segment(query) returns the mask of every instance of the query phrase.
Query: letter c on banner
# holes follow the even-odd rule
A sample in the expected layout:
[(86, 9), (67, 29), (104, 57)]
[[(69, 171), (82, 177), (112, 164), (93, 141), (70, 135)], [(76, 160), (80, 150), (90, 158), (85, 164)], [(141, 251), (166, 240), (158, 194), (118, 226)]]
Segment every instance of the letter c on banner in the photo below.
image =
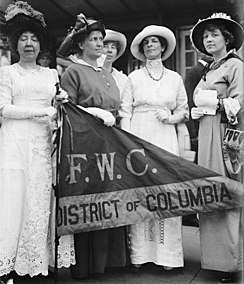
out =
[(128, 153), (128, 154), (126, 158), (126, 162), (127, 168), (132, 174), (139, 176), (141, 176), (145, 174), (148, 168), (148, 165), (146, 164), (145, 168), (142, 172), (138, 173), (140, 172), (135, 172), (132, 166), (131, 162), (132, 154), (136, 152), (142, 153), (144, 157), (145, 155), (144, 149), (134, 149), (132, 150)]

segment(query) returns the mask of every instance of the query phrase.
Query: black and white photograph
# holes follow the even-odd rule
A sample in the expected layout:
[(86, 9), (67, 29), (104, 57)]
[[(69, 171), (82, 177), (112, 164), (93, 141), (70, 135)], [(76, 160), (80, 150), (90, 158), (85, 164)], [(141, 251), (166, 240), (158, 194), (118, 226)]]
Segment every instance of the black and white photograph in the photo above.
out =
[(229, 283), (244, 284), (244, 209), (244, 0), (0, 0), (0, 284), (210, 284)]

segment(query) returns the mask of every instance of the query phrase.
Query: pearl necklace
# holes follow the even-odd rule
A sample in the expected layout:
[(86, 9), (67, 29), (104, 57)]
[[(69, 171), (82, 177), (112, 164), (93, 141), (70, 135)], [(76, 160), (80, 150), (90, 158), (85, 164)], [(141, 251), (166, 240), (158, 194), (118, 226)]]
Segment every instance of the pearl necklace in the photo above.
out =
[(145, 68), (146, 69), (149, 76), (152, 80), (156, 81), (160, 81), (162, 78), (164, 74), (164, 66), (162, 66), (163, 68), (162, 67), (162, 72), (159, 78), (154, 78), (148, 69), (146, 65)]

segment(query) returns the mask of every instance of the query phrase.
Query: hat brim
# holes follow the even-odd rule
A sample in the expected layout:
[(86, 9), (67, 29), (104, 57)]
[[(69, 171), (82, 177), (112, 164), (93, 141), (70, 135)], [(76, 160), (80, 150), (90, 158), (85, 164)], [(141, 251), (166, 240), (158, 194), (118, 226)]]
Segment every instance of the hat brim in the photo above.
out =
[(145, 55), (141, 52), (140, 51), (139, 46), (143, 39), (149, 36), (156, 36), (163, 37), (167, 42), (167, 48), (164, 52), (162, 56), (163, 61), (170, 57), (170, 56), (173, 52), (176, 46), (176, 41), (175, 37), (173, 33), (170, 29), (167, 28), (162, 26), (151, 25), (146, 27), (138, 34), (136, 36), (132, 42), (131, 47), (131, 52), (134, 57), (141, 61), (146, 61), (146, 59)]
[(121, 57), (124, 52), (126, 48), (127, 43), (127, 39), (126, 38), (122, 33), (107, 29), (105, 30), (106, 34), (106, 35), (104, 39), (104, 42), (109, 41), (114, 42), (118, 42), (119, 46), (120, 46), (119, 51), (116, 57), (116, 61), (119, 57)]
[(43, 26), (38, 20), (23, 13), (19, 14), (18, 14), (10, 20), (5, 23), (2, 28), (2, 32), (8, 36), (9, 36), (18, 30), (26, 30), (40, 33), (46, 36), (48, 33), (46, 27)]
[(104, 24), (100, 21), (95, 21), (90, 24), (89, 25), (89, 21), (88, 19), (88, 24), (86, 32), (88, 33), (86, 34), (90, 34), (93, 31), (100, 31), (102, 33), (103, 37), (104, 38), (106, 34)]
[(32, 32), (38, 36), (40, 36), (39, 40), (41, 40), (43, 45), (47, 47), (49, 46), (51, 42), (51, 38), (46, 27), (43, 26), (38, 20), (23, 13), (19, 13), (21, 14), (18, 14), (10, 20), (8, 21), (1, 27), (2, 33), (9, 37), (10, 37), (15, 34), (22, 31), (28, 31)]
[(207, 25), (211, 24), (215, 25), (221, 25), (225, 26), (228, 31), (231, 32), (234, 37), (234, 41), (230, 46), (229, 45), (230, 49), (236, 48), (234, 49), (239, 50), (243, 43), (244, 36), (243, 29), (238, 23), (231, 19), (219, 18), (209, 18), (198, 22), (192, 29), (191, 31), (191, 35), (190, 35), (193, 46), (199, 51), (207, 55), (212, 56), (212, 54), (208, 53), (205, 48), (203, 44), (203, 34), (205, 29)]

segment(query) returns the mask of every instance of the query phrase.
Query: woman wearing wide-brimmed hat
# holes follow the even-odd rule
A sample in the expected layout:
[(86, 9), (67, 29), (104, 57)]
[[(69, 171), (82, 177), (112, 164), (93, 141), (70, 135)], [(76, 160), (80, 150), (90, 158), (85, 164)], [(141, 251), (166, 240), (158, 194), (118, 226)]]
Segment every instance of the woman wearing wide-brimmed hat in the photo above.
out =
[(126, 45), (127, 41), (125, 35), (117, 31), (106, 29), (106, 35), (104, 39), (104, 43), (103, 54), (101, 57), (101, 61), (104, 60), (104, 62), (100, 64), (107, 70), (111, 73), (116, 83), (120, 90), (121, 95), (123, 91), (127, 80), (127, 76), (121, 71), (118, 71), (114, 66), (113, 68), (113, 63), (119, 58), (122, 56), (126, 48)]
[[(144, 28), (133, 40), (131, 46), (132, 55), (145, 63), (144, 67), (129, 74), (125, 89), (122, 95), (122, 103), (120, 112), (122, 129), (126, 130), (137, 136), (162, 148), (174, 154), (179, 155), (179, 148), (175, 125), (188, 120), (188, 112), (187, 97), (182, 78), (179, 74), (165, 67), (163, 63), (174, 51), (176, 44), (175, 36), (171, 30), (162, 26), (151, 25)], [(133, 270), (137, 271), (143, 263), (152, 262), (163, 267), (167, 270), (183, 266), (182, 229), (182, 221), (180, 217), (159, 220), (150, 220), (130, 226), (131, 246), (131, 261), (134, 266)]]
[(4, 118), (0, 132), (0, 198), (1, 202), (0, 211), (0, 267), (1, 283), (6, 283), (12, 271), (20, 275), (28, 275), (32, 277), (39, 274), (48, 275), (48, 230), (50, 210), (50, 202), (52, 186), (51, 148), (52, 122), (56, 114), (56, 110), (51, 104), (56, 92), (55, 85), (58, 81), (58, 74), (56, 70), (42, 67), (36, 64), (36, 60), (40, 50), (44, 51), (49, 43), (49, 37), (43, 15), (25, 2), (19, 1), (9, 5), (5, 14), (6, 24), (0, 28), (9, 38), (11, 47), (17, 62), (11, 65), (0, 68), (0, 115)]
[[(101, 21), (86, 18), (82, 13), (77, 16), (76, 26), (79, 31), (73, 31), (64, 41), (59, 49), (59, 54), (65, 56), (69, 56), (73, 63), (66, 69), (61, 79), (61, 85), (67, 92), (71, 101), (89, 113), (102, 119), (105, 125), (110, 126), (114, 125), (116, 113), (120, 106), (120, 92), (110, 72), (98, 66), (97, 59), (102, 56), (103, 48), (103, 40), (105, 36), (105, 27)], [(126, 248), (125, 227), (108, 229), (74, 234), (76, 264), (71, 266), (71, 274), (73, 278), (78, 279), (85, 278), (95, 273), (103, 273), (106, 267), (111, 266), (125, 266), (126, 262)]]
[[(244, 90), (243, 63), (236, 54), (236, 50), (241, 48), (243, 41), (243, 30), (241, 26), (227, 15), (223, 13), (215, 13), (210, 17), (199, 21), (193, 28), (191, 32), (191, 37), (193, 45), (200, 51), (205, 54), (213, 57), (213, 61), (209, 66), (206, 73), (197, 86), (194, 92), (194, 100), (197, 107), (192, 109), (191, 114), (193, 119), (199, 119), (199, 139), (198, 164), (222, 175), (243, 182), (243, 170), (240, 166), (239, 169), (235, 168), (237, 161), (227, 159), (222, 147), (225, 131), (227, 127), (243, 130), (243, 102)], [(241, 270), (243, 263), (243, 246), (242, 225), (241, 215), (242, 209), (236, 208), (235, 209), (218, 211), (212, 213), (200, 214), (200, 230), (201, 252), (201, 260), (202, 268), (220, 271), (228, 273), (221, 278), (221, 283), (233, 283), (235, 275), (233, 273)], [(217, 99), (211, 99), (211, 104), (215, 103), (216, 112), (211, 115), (204, 113), (204, 105), (208, 105), (207, 94), (207, 90), (211, 90), (212, 95), (217, 95)], [(202, 103), (204, 97), (206, 103)]]

